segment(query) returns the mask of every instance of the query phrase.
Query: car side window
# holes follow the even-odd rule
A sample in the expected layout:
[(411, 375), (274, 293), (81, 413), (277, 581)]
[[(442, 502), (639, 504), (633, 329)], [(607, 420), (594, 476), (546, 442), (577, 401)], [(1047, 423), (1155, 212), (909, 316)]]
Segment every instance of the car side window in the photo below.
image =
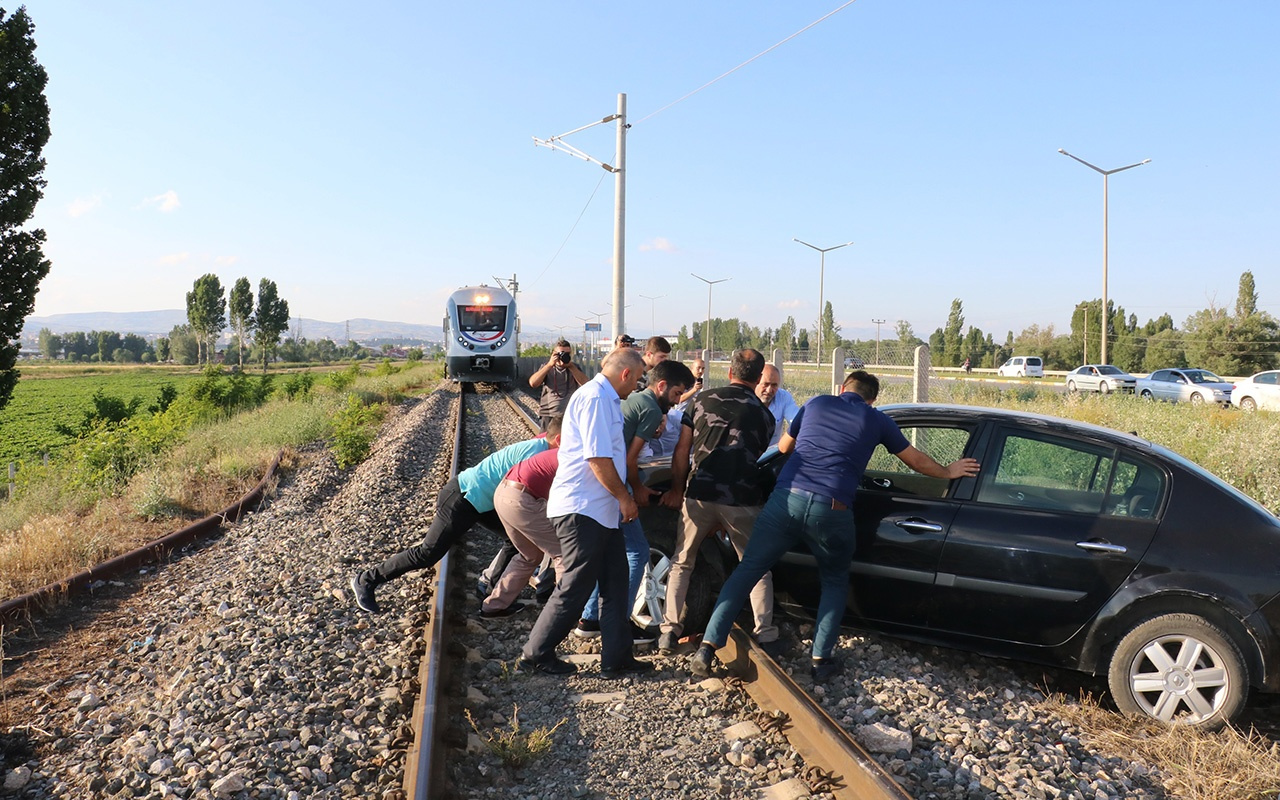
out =
[(1257, 375), (1254, 379), (1254, 382), (1259, 384), (1276, 385), (1278, 377), (1280, 377), (1280, 373), (1272, 372)]
[[(863, 488), (875, 491), (893, 491), (928, 497), (944, 497), (951, 482), (943, 478), (934, 478), (917, 473), (882, 447), (877, 447), (873, 453), (864, 476)], [(904, 425), (900, 429), (911, 445), (940, 463), (945, 465), (963, 456), (968, 446), (973, 431), (962, 427), (925, 425), (910, 426)]]
[(1124, 458), (1117, 463), (1104, 513), (1111, 516), (1124, 516), (1145, 519), (1153, 519), (1163, 497), (1167, 483), (1163, 472), (1150, 464)]
[(1113, 451), (1072, 440), (1009, 431), (998, 436), (994, 450), (996, 464), (984, 464), (977, 500), (981, 502), (1045, 510), (1096, 514), (1102, 511), (1112, 471)]

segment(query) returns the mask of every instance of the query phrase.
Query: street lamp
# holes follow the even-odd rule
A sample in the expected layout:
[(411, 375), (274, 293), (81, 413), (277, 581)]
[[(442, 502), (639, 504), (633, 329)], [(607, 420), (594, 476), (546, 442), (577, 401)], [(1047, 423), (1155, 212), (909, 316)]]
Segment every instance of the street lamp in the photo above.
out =
[(594, 316), (596, 320), (597, 328), (594, 332), (593, 342), (595, 353), (595, 357), (600, 357), (599, 337), (602, 330), (600, 320), (601, 317), (609, 313), (610, 312), (592, 312), (588, 311), (588, 313)]
[(876, 345), (876, 364), (878, 365), (881, 363), (880, 358), (880, 326), (886, 321), (882, 319), (872, 319), (871, 321), (877, 326)]
[(1104, 238), (1102, 306), (1100, 363), (1107, 364), (1107, 338), (1110, 314), (1109, 314), (1107, 290), (1108, 286), (1108, 179), (1110, 175), (1150, 163), (1151, 159), (1146, 160), (1115, 169), (1105, 170), (1078, 157), (1060, 148), (1058, 152), (1069, 157), (1103, 175), (1104, 181), (1104, 224), (1103, 228)]
[(826, 248), (821, 248), (793, 237), (794, 241), (816, 250), (820, 253), (820, 280), (818, 330), (818, 348), (815, 363), (821, 364), (821, 354), (822, 350), (825, 306), (823, 296), (825, 268), (825, 253), (837, 249), (853, 244), (852, 241)]
[(583, 322), (583, 337), (582, 341), (583, 347), (583, 352), (582, 356), (585, 362), (588, 358), (588, 341), (586, 323), (590, 322), (592, 318), (591, 316), (576, 316), (576, 318)]
[(657, 335), (656, 330), (656, 325), (654, 321), (656, 318), (656, 300), (667, 297), (665, 295), (657, 296), (649, 296), (641, 294), (640, 297), (651, 300), (651, 335)]
[(708, 360), (713, 356), (713, 349), (711, 339), (711, 331), (710, 327), (711, 315), (711, 291), (714, 284), (731, 280), (730, 278), (713, 280), (709, 280), (693, 273), (690, 274), (694, 277), (708, 284), (708, 305), (705, 332), (705, 346), (708, 352)]

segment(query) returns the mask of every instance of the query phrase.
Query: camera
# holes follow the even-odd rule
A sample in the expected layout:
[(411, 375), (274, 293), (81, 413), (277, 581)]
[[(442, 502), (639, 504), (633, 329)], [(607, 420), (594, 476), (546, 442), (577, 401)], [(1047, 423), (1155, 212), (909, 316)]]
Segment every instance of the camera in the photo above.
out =
[(631, 347), (635, 345), (636, 339), (632, 336), (623, 334), (620, 338), (620, 343), (624, 346)]
[(566, 364), (570, 363), (571, 359), (571, 353), (565, 351), (561, 351), (556, 354), (556, 358), (558, 362), (562, 364)]
[(703, 385), (703, 378), (700, 376), (695, 379), (695, 383), (698, 387), (699, 386)]

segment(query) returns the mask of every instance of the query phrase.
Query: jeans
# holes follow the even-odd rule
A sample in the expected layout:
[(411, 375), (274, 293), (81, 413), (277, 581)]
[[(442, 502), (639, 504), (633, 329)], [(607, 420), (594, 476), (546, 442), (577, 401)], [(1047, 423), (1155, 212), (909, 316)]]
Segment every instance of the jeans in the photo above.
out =
[(757, 520), (741, 560), (721, 590), (703, 640), (719, 648), (726, 644), (729, 631), (753, 587), (792, 547), (801, 542), (807, 545), (816, 561), (821, 589), (812, 652), (814, 658), (829, 658), (837, 641), (840, 623), (847, 601), (850, 563), (856, 549), (856, 530), (851, 510), (832, 510), (831, 499), (805, 492), (778, 489), (774, 491)]
[[(639, 520), (619, 524), (624, 538), (629, 579), (628, 616), (642, 582), (645, 567), (649, 562), (649, 544)], [(591, 593), (581, 615), (584, 620), (599, 620), (599, 591), (598, 587)]]

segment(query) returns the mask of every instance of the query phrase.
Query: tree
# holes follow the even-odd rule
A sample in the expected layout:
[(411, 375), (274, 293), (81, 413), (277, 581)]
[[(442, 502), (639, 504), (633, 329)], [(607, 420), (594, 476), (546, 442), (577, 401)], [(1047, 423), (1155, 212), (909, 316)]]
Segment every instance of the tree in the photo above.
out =
[(155, 352), (157, 361), (162, 362), (167, 362), (170, 358), (171, 354), (170, 347), (170, 341), (168, 337), (158, 337), (155, 343)]
[(61, 337), (55, 334), (48, 328), (42, 328), (39, 332), (38, 336), (39, 348), (42, 356), (47, 359), (55, 359), (61, 354), (63, 345)]
[(91, 332), (91, 339), (96, 335), (96, 350), (99, 362), (106, 363), (114, 360), (114, 354), (116, 350), (122, 347), (123, 341), (119, 333), (112, 331), (103, 331), (99, 332)]
[(45, 188), (43, 148), (50, 138), (49, 109), (44, 93), (48, 75), (35, 58), (34, 25), (22, 7), (8, 17), (0, 8), (0, 409), (9, 402), (19, 374), (15, 367), (20, 346), (18, 340), (26, 317), (32, 312), (40, 281), (47, 275), (52, 263), (43, 256), (42, 247), (46, 237), (43, 229), (27, 230), (21, 228), (32, 216)]
[[(839, 334), (842, 328), (834, 320), (833, 304), (827, 300), (819, 318), (815, 323), (815, 334), (813, 338), (821, 342), (828, 356), (839, 341)], [(816, 334), (820, 331), (821, 335)]]
[(243, 371), (244, 353), (244, 344), (246, 333), (251, 330), (254, 308), (253, 297), (249, 280), (245, 277), (240, 277), (235, 283), (230, 292), (228, 310), (231, 326), (236, 336), (237, 341), (238, 363)]
[(255, 343), (261, 352), (264, 375), (267, 370), (268, 361), (279, 343), (281, 334), (289, 327), (289, 309), (287, 301), (279, 298), (277, 287), (274, 281), (264, 278), (260, 282), (256, 309), (254, 315)]
[(216, 275), (209, 273), (195, 279), (193, 290), (186, 295), (187, 315), (191, 330), (196, 335), (198, 344), (201, 348), (202, 362), (208, 364), (211, 360), (211, 347), (215, 342), (217, 337), (226, 327), (227, 302), (222, 284)]
[(963, 306), (960, 298), (955, 298), (952, 302), (947, 322), (943, 331), (945, 353), (935, 358), (934, 363), (941, 365), (959, 366), (964, 357), (962, 353), (963, 348), (962, 331), (964, 323)]
[(132, 355), (132, 361), (142, 361), (145, 354), (152, 349), (144, 337), (131, 333), (127, 333), (123, 337), (121, 346)]
[(1257, 312), (1257, 295), (1254, 277), (1251, 271), (1244, 271), (1239, 281), (1235, 315), (1240, 320), (1251, 316)]
[(189, 325), (180, 325), (173, 328), (169, 335), (169, 355), (171, 359), (182, 365), (192, 365), (198, 363), (199, 357), (199, 349), (198, 338), (192, 331)]

